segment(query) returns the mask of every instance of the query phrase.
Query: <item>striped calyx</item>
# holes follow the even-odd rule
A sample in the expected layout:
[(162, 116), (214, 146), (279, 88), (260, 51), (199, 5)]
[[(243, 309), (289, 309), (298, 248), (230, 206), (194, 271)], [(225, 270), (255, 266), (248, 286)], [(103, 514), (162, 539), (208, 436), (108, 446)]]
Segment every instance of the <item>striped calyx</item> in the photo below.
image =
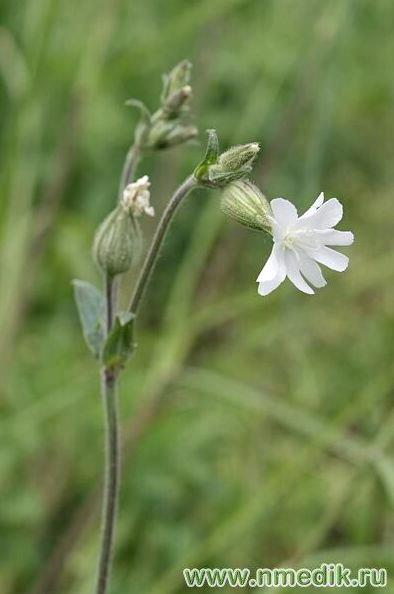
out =
[(239, 223), (252, 229), (271, 232), (271, 221), (270, 223), (271, 210), (268, 201), (259, 189), (250, 180), (237, 180), (226, 186), (222, 193), (221, 202), (221, 209), (224, 214)]

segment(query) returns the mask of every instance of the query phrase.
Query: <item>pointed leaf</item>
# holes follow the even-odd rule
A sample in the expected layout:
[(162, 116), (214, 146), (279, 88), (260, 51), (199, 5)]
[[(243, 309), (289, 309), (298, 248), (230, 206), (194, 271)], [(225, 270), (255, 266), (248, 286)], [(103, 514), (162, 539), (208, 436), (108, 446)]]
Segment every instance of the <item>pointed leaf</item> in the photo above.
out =
[(104, 300), (103, 296), (95, 286), (87, 282), (76, 279), (72, 281), (74, 292), (74, 296), (78, 311), (84, 337), (89, 348), (97, 359), (99, 358), (104, 340), (104, 325), (103, 321), (104, 315)]
[(207, 132), (208, 136), (207, 147), (205, 155), (203, 161), (198, 165), (194, 171), (194, 175), (198, 181), (205, 182), (209, 182), (209, 173), (210, 167), (214, 166), (217, 163), (219, 155), (219, 143), (216, 131), (215, 129), (208, 129)]
[(216, 163), (218, 159), (219, 153), (219, 143), (217, 134), (215, 129), (208, 129), (207, 132), (208, 136), (207, 147), (204, 162), (206, 165), (210, 165)]
[(133, 339), (134, 323), (135, 316), (128, 312), (121, 312), (115, 321), (112, 329), (105, 342), (102, 359), (105, 366), (115, 369), (121, 369), (133, 353), (135, 346)]

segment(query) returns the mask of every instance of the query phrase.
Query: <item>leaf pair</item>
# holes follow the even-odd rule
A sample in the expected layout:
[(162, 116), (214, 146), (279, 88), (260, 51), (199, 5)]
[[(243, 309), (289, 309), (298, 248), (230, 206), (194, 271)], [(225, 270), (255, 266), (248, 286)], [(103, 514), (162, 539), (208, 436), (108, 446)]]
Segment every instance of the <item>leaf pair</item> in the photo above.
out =
[(87, 282), (76, 279), (73, 281), (74, 295), (84, 337), (88, 347), (96, 359), (100, 359), (107, 368), (118, 370), (122, 368), (133, 353), (135, 345), (133, 340), (134, 320), (135, 316), (128, 312), (122, 312), (117, 316), (110, 334), (105, 338), (105, 328), (104, 324), (105, 312), (105, 304), (103, 295), (95, 286)]

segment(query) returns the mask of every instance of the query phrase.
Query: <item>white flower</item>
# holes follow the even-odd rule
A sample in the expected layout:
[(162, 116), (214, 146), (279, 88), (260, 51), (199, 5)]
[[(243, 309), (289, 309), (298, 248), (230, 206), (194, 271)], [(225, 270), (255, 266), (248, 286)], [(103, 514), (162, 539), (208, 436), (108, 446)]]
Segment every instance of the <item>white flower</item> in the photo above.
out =
[(315, 202), (300, 218), (295, 207), (289, 200), (281, 198), (273, 199), (270, 204), (273, 213), (270, 217), (274, 245), (271, 254), (264, 267), (257, 278), (259, 294), (264, 296), (268, 294), (280, 285), (286, 277), (300, 290), (309, 294), (315, 294), (308, 282), (316, 288), (324, 287), (327, 283), (322, 274), (319, 264), (323, 264), (332, 270), (343, 271), (348, 267), (348, 257), (327, 246), (345, 246), (353, 244), (354, 236), (350, 231), (335, 231), (334, 227), (342, 218), (344, 212), (341, 204), (335, 197), (324, 203), (324, 193), (321, 193)]
[(124, 209), (137, 217), (144, 213), (150, 216), (154, 216), (154, 209), (150, 204), (150, 194), (149, 190), (150, 184), (149, 178), (146, 174), (135, 182), (131, 183), (125, 188), (121, 202)]

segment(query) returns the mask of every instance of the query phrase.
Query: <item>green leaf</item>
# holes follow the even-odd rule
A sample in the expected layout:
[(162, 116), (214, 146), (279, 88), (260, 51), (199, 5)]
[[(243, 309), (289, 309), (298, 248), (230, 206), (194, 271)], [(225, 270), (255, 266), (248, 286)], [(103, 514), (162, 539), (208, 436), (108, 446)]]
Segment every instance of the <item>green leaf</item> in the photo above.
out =
[(102, 357), (104, 365), (113, 369), (119, 369), (123, 367), (134, 351), (135, 345), (133, 340), (134, 322), (135, 316), (128, 312), (121, 312), (117, 317), (114, 323), (113, 327), (106, 340), (103, 350), (103, 355)]
[(74, 296), (76, 303), (82, 328), (83, 335), (88, 346), (96, 358), (100, 357), (102, 347), (104, 340), (104, 300), (103, 296), (95, 286), (87, 282), (75, 279), (72, 282), (74, 290)]
[(150, 112), (143, 102), (136, 99), (130, 99), (126, 101), (126, 105), (138, 109), (140, 113), (140, 119), (135, 129), (135, 142), (142, 147), (145, 146), (149, 132), (151, 128), (151, 121), (152, 117)]
[(139, 100), (133, 98), (126, 100), (126, 106), (129, 106), (137, 109), (141, 112), (140, 113), (142, 119), (145, 124), (149, 125), (151, 120), (151, 114), (149, 110), (143, 102)]

